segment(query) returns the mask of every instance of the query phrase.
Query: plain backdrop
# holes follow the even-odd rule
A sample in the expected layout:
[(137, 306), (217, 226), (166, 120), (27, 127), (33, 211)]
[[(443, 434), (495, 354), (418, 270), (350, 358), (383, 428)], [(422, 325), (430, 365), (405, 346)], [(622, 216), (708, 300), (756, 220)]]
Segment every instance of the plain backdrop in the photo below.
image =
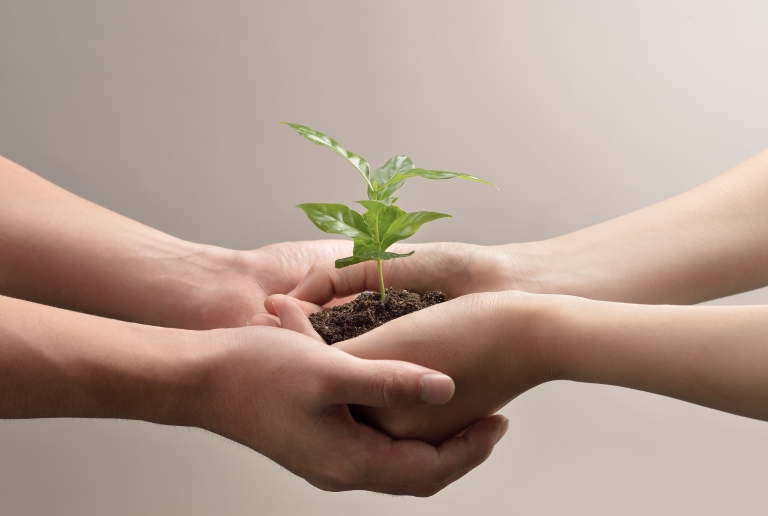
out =
[[(549, 238), (618, 216), (692, 188), (768, 147), (768, 2), (758, 1), (434, 1), (80, 1), (0, 0), (0, 153), (81, 196), (161, 230), (189, 240), (241, 249), (322, 236), (294, 205), (303, 202), (353, 202), (365, 191), (361, 179), (342, 158), (303, 140), (278, 121), (301, 123), (324, 131), (377, 166), (394, 154), (409, 154), (418, 166), (470, 172), (496, 183), (501, 192), (471, 182), (413, 180), (401, 191), (404, 208), (451, 212), (455, 217), (425, 226), (414, 241), (460, 241), (493, 244)], [(768, 504), (768, 424), (649, 394), (611, 387), (557, 382), (528, 391), (501, 411), (512, 420), (510, 430), (487, 463), (431, 499), (404, 499), (364, 493), (323, 493), (250, 450), (202, 431), (122, 421), (54, 420), (0, 422), (0, 515), (285, 515), (621, 514), (765, 514)], [(768, 303), (768, 291), (761, 289), (719, 303)]]

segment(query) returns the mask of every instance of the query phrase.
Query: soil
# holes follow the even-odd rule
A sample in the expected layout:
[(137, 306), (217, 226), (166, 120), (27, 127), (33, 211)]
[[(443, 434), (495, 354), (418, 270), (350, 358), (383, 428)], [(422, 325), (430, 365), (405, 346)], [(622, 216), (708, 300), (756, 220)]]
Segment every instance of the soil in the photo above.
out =
[(366, 292), (361, 294), (353, 301), (310, 315), (309, 318), (314, 328), (329, 345), (361, 335), (391, 320), (427, 307), (447, 301), (448, 297), (444, 293), (437, 291), (426, 292), (422, 297), (417, 293), (406, 290), (397, 290), (387, 288), (385, 302), (380, 302), (380, 292)]

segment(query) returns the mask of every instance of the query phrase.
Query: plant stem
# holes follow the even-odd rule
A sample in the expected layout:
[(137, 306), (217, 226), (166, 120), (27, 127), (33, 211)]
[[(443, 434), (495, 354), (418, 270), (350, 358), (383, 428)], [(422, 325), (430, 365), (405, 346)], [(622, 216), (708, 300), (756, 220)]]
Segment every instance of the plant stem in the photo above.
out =
[(381, 302), (385, 301), (386, 294), (383, 277), (383, 273), (382, 260), (376, 260), (378, 267), (379, 282), (380, 288), (380, 300)]

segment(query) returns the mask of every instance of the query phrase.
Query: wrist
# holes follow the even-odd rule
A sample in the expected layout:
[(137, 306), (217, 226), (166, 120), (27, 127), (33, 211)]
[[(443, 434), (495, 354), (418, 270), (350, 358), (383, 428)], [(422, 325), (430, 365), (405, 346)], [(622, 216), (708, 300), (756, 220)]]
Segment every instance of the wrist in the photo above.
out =
[[(519, 388), (521, 383), (526, 385), (526, 389), (542, 383), (560, 379), (562, 374), (559, 361), (559, 342), (552, 341), (557, 335), (553, 331), (551, 321), (558, 304), (551, 298), (560, 297), (509, 290), (498, 294), (502, 301), (499, 306), (500, 310), (494, 314), (492, 320), (503, 321), (500, 325), (495, 325), (499, 332), (498, 336), (502, 349), (498, 350), (497, 355), (505, 360), (504, 370), (514, 372), (507, 379), (510, 388), (517, 393), (522, 392)], [(493, 325), (488, 325), (486, 332), (490, 332)]]
[(247, 289), (242, 286), (250, 279), (249, 269), (251, 265), (246, 253), (208, 245), (188, 243), (186, 250), (176, 255), (171, 262), (169, 276), (173, 279), (168, 288), (163, 290), (163, 295), (168, 301), (167, 326), (197, 330), (203, 330), (215, 328), (244, 326), (246, 321), (235, 319), (235, 314), (240, 314), (244, 305), (250, 305), (251, 299), (245, 295)]
[(557, 240), (541, 241), (509, 244), (495, 247), (495, 251), (502, 266), (500, 277), (507, 289), (539, 294), (569, 293), (573, 288), (573, 277), (567, 269), (567, 263), (564, 258), (568, 257), (570, 253), (559, 244)]
[(587, 382), (594, 381), (593, 372), (598, 363), (594, 360), (597, 347), (603, 337), (602, 328), (611, 328), (609, 332), (617, 329), (611, 315), (615, 308), (620, 308), (625, 305), (603, 302), (574, 296), (560, 295), (541, 295), (542, 312), (537, 329), (542, 354), (551, 369), (553, 379)]
[(0, 296), (0, 342), (0, 417), (19, 418), (64, 417), (82, 417), (135, 419), (167, 424), (184, 424), (189, 418), (185, 400), (195, 398), (205, 384), (205, 365), (208, 347), (204, 342), (207, 332), (195, 332), (154, 327), (97, 317)]
[(109, 417), (140, 420), (161, 424), (190, 426), (196, 421), (198, 407), (204, 395), (208, 368), (211, 353), (206, 341), (206, 332), (201, 332), (153, 327), (127, 323), (116, 323), (130, 325), (122, 330), (125, 345), (115, 344), (110, 352), (103, 355), (91, 354), (87, 357), (90, 365), (88, 374), (83, 375), (87, 397), (91, 400), (83, 417)]
[[(504, 308), (505, 332), (507, 336), (507, 344), (516, 347), (524, 345), (530, 366), (535, 373), (537, 384), (564, 379), (575, 379), (570, 376), (574, 374), (573, 353), (580, 345), (584, 328), (580, 327), (580, 321), (587, 316), (584, 311), (592, 301), (572, 296), (548, 294), (535, 294), (516, 291), (504, 292), (506, 300)], [(509, 370), (520, 371), (519, 356), (507, 354), (515, 362), (509, 365)]]

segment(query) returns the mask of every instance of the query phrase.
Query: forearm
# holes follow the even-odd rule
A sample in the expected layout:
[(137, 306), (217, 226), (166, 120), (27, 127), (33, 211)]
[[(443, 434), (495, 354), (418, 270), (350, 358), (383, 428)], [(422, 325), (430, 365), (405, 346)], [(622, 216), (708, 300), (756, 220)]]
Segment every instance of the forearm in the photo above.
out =
[(183, 424), (187, 418), (180, 400), (188, 400), (199, 383), (198, 364), (202, 364), (203, 348), (193, 345), (193, 332), (150, 327), (72, 312), (0, 296), (0, 418), (83, 417), (136, 419), (169, 424)]
[(518, 279), (518, 288), (534, 292), (567, 294), (596, 299), (640, 303), (692, 304), (768, 285), (768, 150), (735, 167), (721, 176), (679, 196), (595, 226), (544, 242), (511, 245), (504, 248), (527, 277)]
[(552, 365), (557, 378), (586, 382), (616, 385), (646, 391), (753, 418), (768, 420), (768, 306), (706, 307), (657, 306), (611, 303), (559, 296), (545, 296), (546, 325), (540, 336), (547, 362)]
[(199, 303), (217, 270), (235, 261), (235, 254), (226, 250), (189, 243), (155, 230), (82, 199), (46, 181), (20, 166), (0, 157), (0, 294), (100, 315), (162, 326), (195, 328), (204, 326), (199, 320), (205, 316)]

